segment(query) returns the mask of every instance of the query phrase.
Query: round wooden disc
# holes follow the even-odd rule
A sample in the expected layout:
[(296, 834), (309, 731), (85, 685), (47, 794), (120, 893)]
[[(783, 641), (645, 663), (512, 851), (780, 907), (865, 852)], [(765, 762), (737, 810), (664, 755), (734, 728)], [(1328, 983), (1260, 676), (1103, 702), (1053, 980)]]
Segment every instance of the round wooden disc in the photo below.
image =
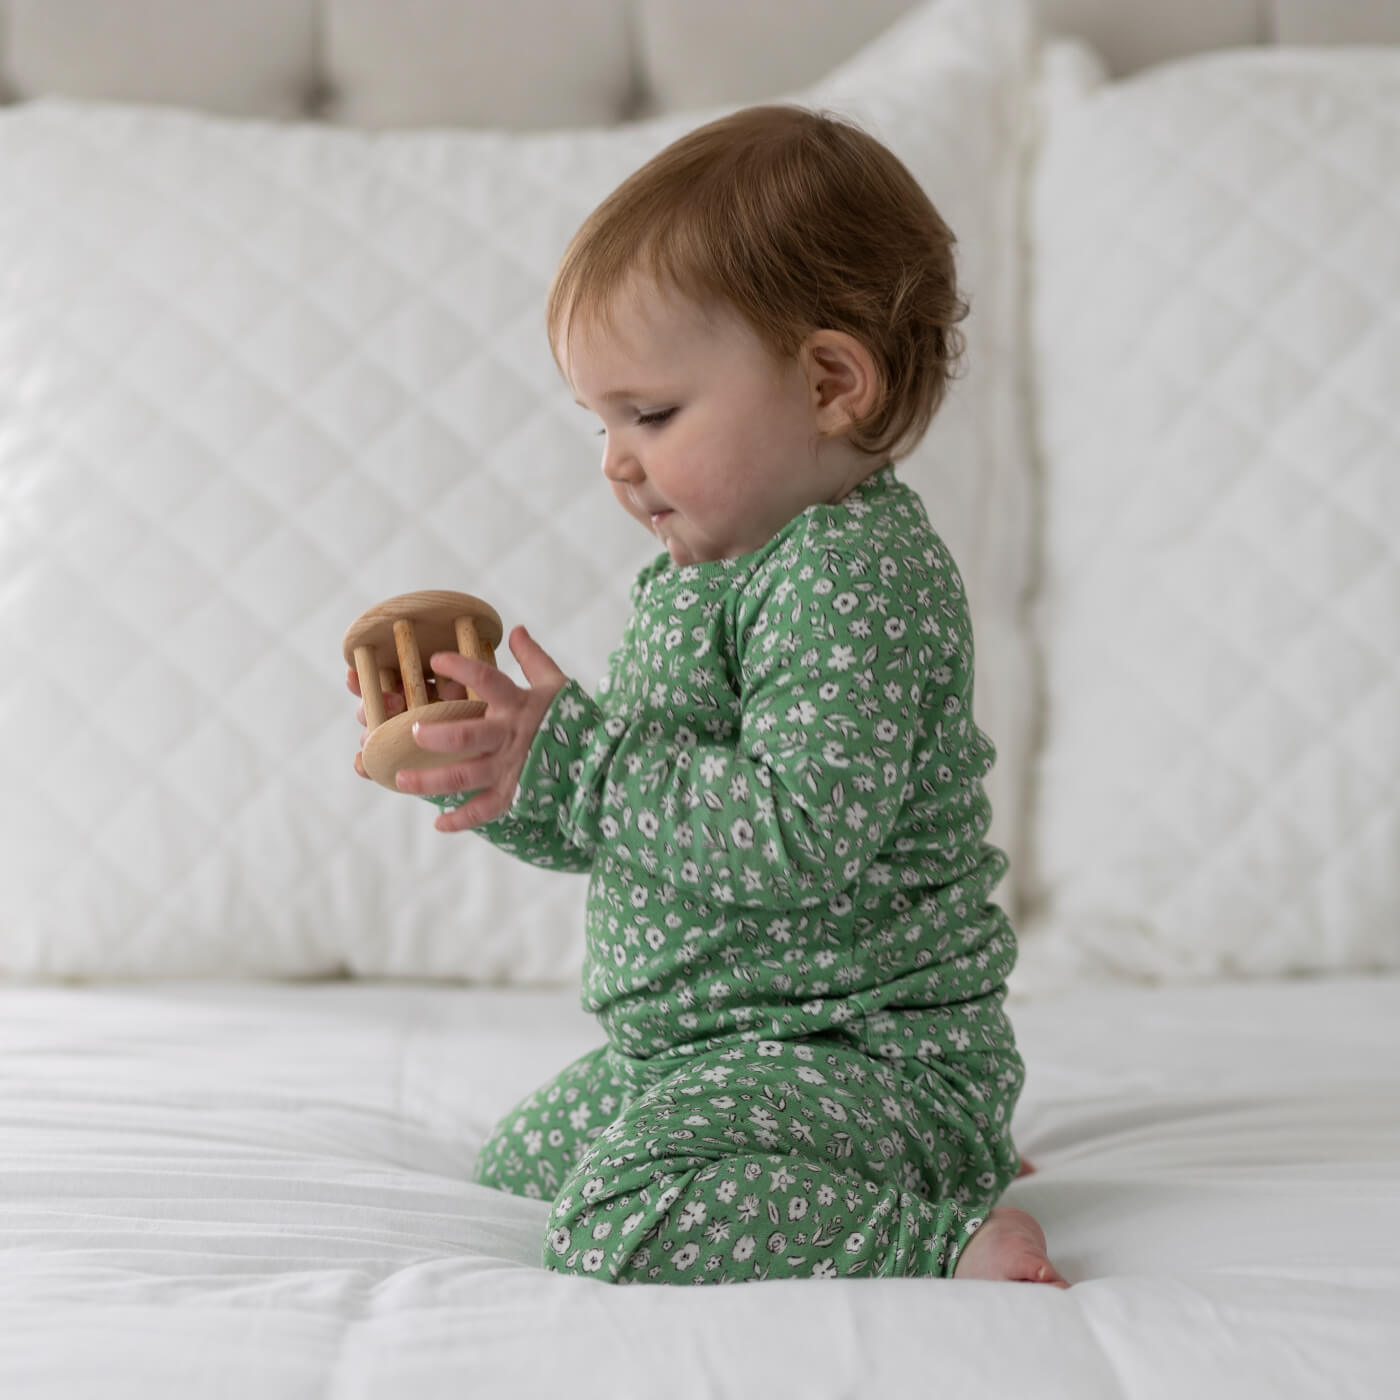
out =
[(393, 597), (367, 610), (348, 628), (343, 641), (343, 655), (348, 664), (353, 665), (355, 648), (364, 645), (372, 646), (378, 666), (399, 669), (393, 634), (394, 622), (407, 618), (414, 621), (425, 673), (429, 668), (430, 656), (437, 651), (457, 651), (455, 620), (466, 615), (474, 619), (479, 636), (493, 651), (499, 646), (503, 633), (500, 617), (489, 604), (471, 595), (443, 590), (427, 590)]
[(398, 771), (443, 766), (466, 757), (465, 753), (444, 753), (422, 749), (414, 740), (412, 729), (414, 722), (433, 723), (473, 718), (485, 712), (487, 706), (483, 702), (462, 700), (437, 702), (391, 717), (367, 736), (361, 754), (362, 764), (367, 774), (382, 786), (399, 792), (395, 780)]

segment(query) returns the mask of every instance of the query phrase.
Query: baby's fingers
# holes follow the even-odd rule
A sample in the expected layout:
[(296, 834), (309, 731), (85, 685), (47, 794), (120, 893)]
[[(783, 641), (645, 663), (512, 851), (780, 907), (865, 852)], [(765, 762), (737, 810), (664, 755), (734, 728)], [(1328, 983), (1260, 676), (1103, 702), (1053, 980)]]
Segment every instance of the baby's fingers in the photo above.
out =
[(563, 687), (567, 678), (554, 661), (534, 639), (523, 626), (518, 626), (512, 632), (509, 639), (510, 648), (532, 688), (545, 690), (551, 696)]
[(488, 717), (466, 720), (414, 724), (413, 731), (415, 743), (421, 748), (432, 752), (455, 753), (464, 757), (479, 757), (499, 751), (508, 737), (508, 731), (503, 724)]
[[(406, 710), (406, 702), (403, 696), (395, 690), (383, 695), (383, 700), (386, 718), (392, 717)], [(357, 706), (356, 717), (362, 727), (368, 725), (363, 702)]]
[(510, 808), (510, 799), (494, 789), (486, 789), (475, 793), (460, 805), (439, 815), (434, 824), (438, 831), (448, 833), (471, 829), (497, 818)]
[(511, 678), (491, 664), (451, 652), (438, 652), (431, 657), (431, 667), (436, 674), (466, 688), (489, 705), (508, 704), (519, 694), (520, 689)]
[[(396, 689), (381, 693), (387, 718), (405, 711), (406, 702), (401, 692)], [(357, 697), (361, 697), (362, 693), (357, 672), (353, 667), (347, 670), (347, 689)], [(363, 702), (362, 700), (356, 711), (356, 718), (362, 727), (367, 723)]]
[(442, 766), (416, 769), (409, 768), (401, 769), (396, 776), (396, 787), (403, 792), (425, 796), (445, 796), (476, 791), (494, 784), (499, 777), (497, 761), (489, 755), (483, 758), (470, 758), (451, 762)]

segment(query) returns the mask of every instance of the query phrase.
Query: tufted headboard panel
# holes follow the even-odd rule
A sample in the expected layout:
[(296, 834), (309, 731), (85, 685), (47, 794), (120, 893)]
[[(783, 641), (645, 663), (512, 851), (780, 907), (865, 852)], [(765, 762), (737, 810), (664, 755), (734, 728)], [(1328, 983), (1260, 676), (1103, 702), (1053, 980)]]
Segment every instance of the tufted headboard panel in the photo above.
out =
[[(277, 0), (0, 0), (0, 90), (8, 101), (50, 95), (177, 104), (230, 114), (276, 118), (314, 117), (360, 127), (497, 126), (519, 129), (605, 124), (646, 113), (753, 100), (800, 87), (844, 58), (915, 0), (656, 0)], [(1237, 44), (1400, 41), (1400, 0), (1065, 0), (1036, 0), (1048, 30), (1086, 37), (1118, 74), (1195, 51)]]

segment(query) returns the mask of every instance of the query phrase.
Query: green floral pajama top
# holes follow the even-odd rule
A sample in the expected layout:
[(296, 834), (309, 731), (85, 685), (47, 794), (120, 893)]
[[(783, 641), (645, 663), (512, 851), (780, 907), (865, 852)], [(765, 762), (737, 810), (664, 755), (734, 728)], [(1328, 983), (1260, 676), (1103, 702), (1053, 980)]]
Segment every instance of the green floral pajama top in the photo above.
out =
[(678, 568), (663, 554), (637, 576), (632, 615), (596, 701), (570, 681), (555, 700), (531, 750), (511, 813), (480, 830), (497, 845), (540, 866), (591, 873), (582, 1002), (599, 1019), (608, 1041), (527, 1099), (498, 1124), (477, 1164), (482, 1183), (555, 1202), (543, 1258), (548, 1267), (618, 1281), (732, 1281), (762, 1277), (951, 1274), (961, 1248), (1017, 1170), (1009, 1123), (1024, 1073), (1002, 1005), (1016, 941), (992, 895), (1006, 858), (984, 840), (991, 814), (982, 783), (994, 751), (972, 720), (973, 638), (960, 576), (916, 495), (885, 466), (836, 505), (810, 507), (754, 554)]

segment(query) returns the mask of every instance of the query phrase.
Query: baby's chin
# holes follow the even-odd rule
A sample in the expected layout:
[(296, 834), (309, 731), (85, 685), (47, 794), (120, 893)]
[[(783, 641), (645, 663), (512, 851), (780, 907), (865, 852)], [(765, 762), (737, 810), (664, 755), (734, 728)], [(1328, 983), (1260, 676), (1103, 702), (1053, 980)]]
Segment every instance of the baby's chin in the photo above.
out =
[(743, 557), (760, 547), (756, 544), (750, 547), (736, 545), (727, 549), (705, 542), (699, 544), (679, 538), (673, 533), (655, 530), (655, 534), (667, 551), (674, 565), (681, 567), (715, 562)]
[(668, 529), (666, 521), (648, 524), (652, 532), (668, 553), (674, 565), (678, 567), (704, 562), (699, 552), (672, 530)]
[(678, 567), (708, 563), (735, 556), (741, 551), (726, 551), (709, 541), (697, 541), (677, 533), (671, 526), (674, 517), (670, 512), (660, 520), (648, 520), (648, 527), (668, 553), (674, 565)]
[(682, 567), (704, 562), (697, 554), (681, 541), (674, 536), (662, 537), (662, 542), (675, 566)]
[(672, 535), (662, 535), (660, 539), (675, 566), (682, 567), (714, 562), (726, 556), (716, 551), (707, 551), (702, 548), (698, 548)]

